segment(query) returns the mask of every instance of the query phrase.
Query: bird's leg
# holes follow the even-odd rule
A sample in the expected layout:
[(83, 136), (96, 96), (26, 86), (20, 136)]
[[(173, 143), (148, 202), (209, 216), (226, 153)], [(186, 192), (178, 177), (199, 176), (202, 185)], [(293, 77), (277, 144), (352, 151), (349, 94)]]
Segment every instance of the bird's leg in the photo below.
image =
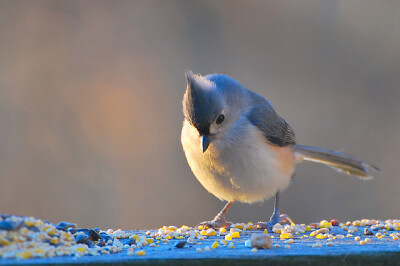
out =
[(272, 230), (273, 226), (278, 223), (282, 221), (284, 221), (283, 222), (287, 220), (293, 224), (293, 222), (291, 218), (288, 215), (284, 214), (281, 215), (279, 211), (279, 190), (276, 194), (275, 200), (275, 204), (273, 212), (269, 222), (265, 223), (266, 222), (260, 222), (256, 223), (253, 227), (257, 229), (265, 229)]
[(215, 217), (212, 221), (206, 221), (201, 223), (196, 227), (202, 226), (205, 228), (211, 228), (218, 229), (216, 228), (226, 227), (230, 226), (231, 223), (226, 221), (225, 218), (227, 212), (233, 203), (233, 201), (229, 201), (224, 207)]

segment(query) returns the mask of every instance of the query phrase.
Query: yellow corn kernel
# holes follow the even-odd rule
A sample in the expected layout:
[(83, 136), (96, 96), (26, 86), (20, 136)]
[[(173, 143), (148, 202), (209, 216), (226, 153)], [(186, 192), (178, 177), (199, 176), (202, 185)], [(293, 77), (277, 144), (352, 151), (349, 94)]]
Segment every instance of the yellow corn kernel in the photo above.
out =
[(360, 236), (357, 236), (353, 239), (355, 239), (355, 241), (360, 241)]
[(214, 229), (211, 228), (206, 231), (206, 236), (214, 236), (216, 233)]
[(168, 230), (172, 231), (176, 231), (177, 229), (177, 227), (175, 226), (170, 226), (169, 225)]
[(251, 223), (250, 223), (246, 225), (244, 229), (248, 230), (252, 229), (253, 224)]
[(239, 238), (240, 237), (240, 233), (238, 232), (233, 232), (232, 234), (231, 232), (232, 238)]
[(200, 230), (200, 235), (206, 236), (207, 232), (206, 230), (202, 230), (201, 232)]
[[(222, 245), (226, 245), (229, 243), (225, 240), (221, 240), (220, 243)], [(231, 242), (230, 241), (230, 243), (231, 243)]]
[(54, 237), (50, 239), (50, 242), (55, 245), (58, 244), (59, 241), (58, 240), (56, 237)]
[(220, 234), (221, 233), (222, 233), (226, 232), (226, 228), (222, 227), (219, 229)]
[(311, 231), (312, 229), (316, 229), (315, 228), (310, 226), (306, 226), (305, 229), (307, 231)]
[(19, 252), (16, 254), (16, 258), (24, 259), (28, 259), (32, 257), (32, 254), (30, 252), (26, 251), (21, 251), (23, 252)]
[(327, 236), (323, 234), (319, 234), (315, 237), (318, 239), (323, 239), (327, 238)]
[(166, 239), (170, 240), (171, 239), (173, 238), (169, 235), (166, 235), (165, 238)]
[(266, 234), (268, 234), (269, 233), (267, 229), (265, 229), (264, 232)]
[(398, 240), (400, 238), (396, 235), (395, 234), (392, 238), (394, 239), (392, 240)]
[(136, 251), (136, 254), (140, 256), (141, 256), (145, 255), (145, 251), (143, 250), (140, 250)]
[(216, 249), (219, 245), (219, 244), (216, 240), (211, 246), (211, 248)]
[(235, 228), (243, 230), (243, 225), (241, 224), (237, 224), (233, 227)]
[(323, 228), (327, 228), (331, 229), (332, 228), (332, 224), (331, 223), (326, 221), (322, 221), (320, 225), (322, 229)]
[(203, 225), (199, 225), (198, 228), (200, 230), (201, 230), (205, 229)]
[(154, 242), (154, 238), (146, 238), (146, 242), (149, 244), (153, 243)]
[(8, 239), (4, 238), (1, 236), (0, 237), (0, 244), (3, 246), (8, 245), (12, 244), (11, 243)]
[(255, 253), (259, 250), (257, 248), (253, 248), (251, 251), (251, 252)]
[(77, 247), (75, 250), (75, 251), (80, 252), (86, 251), (85, 250), (85, 248), (83, 247)]
[(35, 224), (35, 222), (34, 221), (26, 220), (24, 221), (25, 225), (31, 227), (29, 226), (34, 226)]
[(44, 251), (40, 248), (38, 248), (32, 251), (35, 253), (40, 254), (44, 254)]
[(358, 243), (361, 245), (365, 245), (367, 243), (363, 240), (362, 240)]
[(230, 249), (235, 249), (235, 244), (234, 246), (233, 242), (230, 242), (228, 246)]
[(52, 236), (56, 234), (56, 230), (57, 229), (53, 228), (49, 230), (47, 230), (47, 234), (50, 236)]
[(229, 232), (229, 234), (225, 235), (225, 240), (229, 241), (232, 240), (232, 236)]
[(293, 235), (290, 233), (283, 233), (281, 234), (280, 235), (280, 239), (284, 239), (293, 238)]

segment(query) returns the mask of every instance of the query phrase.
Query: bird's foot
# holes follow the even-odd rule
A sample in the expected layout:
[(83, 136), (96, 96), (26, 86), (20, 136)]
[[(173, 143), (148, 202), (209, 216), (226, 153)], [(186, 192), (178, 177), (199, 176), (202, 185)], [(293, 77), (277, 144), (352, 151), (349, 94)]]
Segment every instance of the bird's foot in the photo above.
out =
[(207, 229), (211, 228), (216, 229), (229, 227), (232, 223), (231, 222), (227, 222), (224, 217), (218, 215), (211, 221), (205, 221), (201, 223), (196, 226), (197, 228), (202, 227), (203, 229)]
[(259, 222), (253, 225), (253, 229), (266, 229), (270, 231), (272, 230), (275, 224), (283, 222), (289, 222), (293, 225), (294, 223), (292, 219), (287, 215), (285, 214), (281, 214), (278, 219), (271, 218), (269, 222)]

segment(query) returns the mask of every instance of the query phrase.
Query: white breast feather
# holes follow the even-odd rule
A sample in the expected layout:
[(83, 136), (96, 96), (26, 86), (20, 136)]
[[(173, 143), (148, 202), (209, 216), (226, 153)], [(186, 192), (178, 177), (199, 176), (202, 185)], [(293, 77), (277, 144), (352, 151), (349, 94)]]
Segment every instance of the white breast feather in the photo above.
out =
[(217, 139), (213, 140), (205, 153), (202, 152), (201, 144), (199, 135), (196, 129), (189, 123), (185, 119), (182, 130), (181, 139), (183, 147), (188, 163), (199, 182), (211, 193), (222, 200), (231, 201), (238, 201), (250, 203), (264, 200), (273, 196), (278, 191), (284, 190), (289, 184), (294, 169), (284, 172), (280, 171), (278, 165), (281, 163), (277, 157), (273, 148), (257, 128), (249, 124), (246, 128), (245, 136)]

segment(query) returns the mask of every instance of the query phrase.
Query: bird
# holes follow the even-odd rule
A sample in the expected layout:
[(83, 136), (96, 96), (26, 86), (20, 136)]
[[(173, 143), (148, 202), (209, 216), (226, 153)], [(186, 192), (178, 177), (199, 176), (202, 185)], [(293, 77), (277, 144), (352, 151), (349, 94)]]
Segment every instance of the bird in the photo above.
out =
[(184, 119), (181, 134), (181, 142), (186, 159), (194, 175), (205, 189), (219, 199), (227, 202), (224, 208), (217, 214), (213, 220), (199, 223), (206, 228), (215, 228), (228, 227), (231, 223), (226, 221), (226, 213), (235, 201), (252, 204), (266, 200), (275, 196), (274, 210), (268, 222), (260, 222), (255, 224), (255, 228), (263, 228), (272, 229), (275, 224), (291, 218), (279, 211), (279, 194), (288, 187), (294, 174), (295, 165), (303, 161), (310, 161), (327, 165), (340, 172), (366, 180), (373, 178), (371, 171), (379, 171), (378, 167), (345, 154), (321, 148), (296, 144), (294, 131), (287, 121), (278, 115), (269, 101), (259, 94), (246, 88), (236, 80), (224, 74), (211, 74), (203, 76), (187, 70), (186, 75), (187, 86), (182, 101)]

